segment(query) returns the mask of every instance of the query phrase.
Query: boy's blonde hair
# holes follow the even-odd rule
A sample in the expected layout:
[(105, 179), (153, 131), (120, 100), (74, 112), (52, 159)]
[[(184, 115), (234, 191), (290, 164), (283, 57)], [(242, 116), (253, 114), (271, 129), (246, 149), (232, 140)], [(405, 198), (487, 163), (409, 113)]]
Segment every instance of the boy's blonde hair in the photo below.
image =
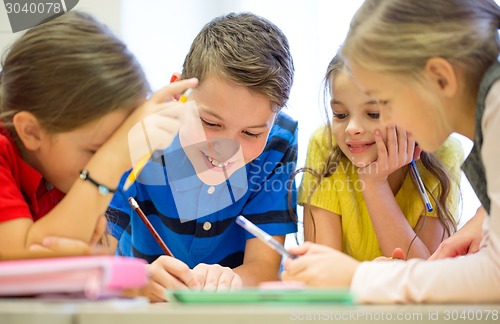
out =
[(207, 23), (194, 40), (183, 64), (183, 78), (197, 77), (201, 82), (209, 76), (214, 76), (223, 80), (227, 80), (248, 88), (267, 97), (276, 105), (278, 110), (284, 107), (289, 97), (290, 90), (293, 82), (294, 67), (287, 39), (280, 29), (268, 20), (250, 13), (230, 14), (218, 17)]
[(418, 80), (429, 57), (442, 57), (461, 68), (465, 73), (469, 88), (476, 89), (482, 76), (490, 65), (497, 61), (499, 52), (498, 30), (500, 19), (500, 10), (494, 0), (420, 0), (416, 1), (400, 0), (366, 0), (352, 19), (349, 31), (342, 50), (342, 55), (358, 65), (374, 71), (404, 75)]

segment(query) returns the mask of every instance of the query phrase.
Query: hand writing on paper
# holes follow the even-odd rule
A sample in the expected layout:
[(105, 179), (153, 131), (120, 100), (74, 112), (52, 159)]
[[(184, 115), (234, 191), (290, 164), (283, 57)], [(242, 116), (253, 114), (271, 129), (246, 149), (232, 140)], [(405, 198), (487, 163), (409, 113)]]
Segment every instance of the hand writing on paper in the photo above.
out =
[(304, 283), (309, 286), (322, 287), (349, 287), (353, 276), (359, 264), (355, 259), (339, 251), (326, 246), (309, 242), (305, 242), (304, 244), (296, 247), (292, 247), (288, 250), (293, 254), (300, 256), (295, 259), (286, 258), (285, 265), (286, 270), (282, 274), (283, 281), (299, 281)]
[(186, 264), (179, 260), (168, 256), (161, 256), (148, 266), (150, 276), (147, 286), (141, 289), (141, 295), (148, 297), (151, 302), (162, 302), (167, 301), (165, 298), (165, 289), (177, 290), (188, 289), (199, 289), (201, 286), (192, 270)]
[(223, 267), (217, 264), (210, 265), (201, 263), (203, 264), (199, 264), (193, 268), (193, 272), (196, 276), (197, 280), (201, 285), (202, 290), (213, 291), (218, 291), (237, 290), (241, 289), (242, 285), (242, 281), (239, 275), (235, 273), (232, 269), (227, 267)]

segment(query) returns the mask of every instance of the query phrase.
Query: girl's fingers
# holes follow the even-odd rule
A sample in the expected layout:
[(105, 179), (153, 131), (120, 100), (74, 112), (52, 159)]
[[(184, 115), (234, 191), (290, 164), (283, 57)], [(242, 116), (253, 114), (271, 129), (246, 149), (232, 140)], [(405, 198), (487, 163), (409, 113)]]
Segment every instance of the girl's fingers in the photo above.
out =
[(51, 252), (53, 251), (48, 248), (43, 246), (44, 245), (36, 244), (37, 243), (30, 245), (29, 250), (31, 252)]
[(198, 82), (197, 78), (191, 78), (193, 79), (182, 80), (174, 82), (164, 87), (153, 94), (149, 100), (150, 102), (155, 103), (159, 103), (167, 101), (175, 95), (183, 92), (189, 88), (193, 88), (197, 86)]
[(313, 244), (310, 242), (304, 242), (304, 244), (296, 246), (293, 246), (288, 249), (292, 254), (299, 255), (299, 256), (305, 254), (311, 246)]
[(307, 265), (309, 264), (308, 259), (307, 261), (308, 258), (304, 256), (293, 260), (289, 260), (291, 261), (286, 263), (286, 271), (289, 275), (294, 277), (298, 276), (301, 272), (307, 269)]
[(423, 151), (421, 147), (417, 145), (416, 144), (413, 154), (413, 160), (417, 161), (418, 160), (420, 159), (420, 156)]
[(414, 139), (412, 135), (408, 133), (407, 134), (407, 158), (406, 162), (409, 163), (413, 160), (415, 151), (416, 149), (416, 144)]
[(385, 144), (380, 130), (375, 130), (374, 134), (376, 146), (377, 148), (377, 162), (379, 166), (386, 166), (390, 153), (391, 152), (388, 152), (389, 141), (387, 147)]
[(396, 248), (392, 253), (392, 256), (391, 256), (393, 260), (406, 260), (404, 251), (400, 248)]
[[(173, 83), (181, 79), (181, 74), (177, 72), (174, 72), (171, 77), (170, 82), (171, 83)], [(179, 94), (177, 94), (172, 97), (176, 100), (178, 100), (179, 99), (181, 95)]]
[(416, 149), (416, 144), (414, 138), (411, 134), (407, 132), (402, 129), (398, 128), (399, 131), (404, 132), (406, 138), (405, 145), (405, 151), (401, 150), (402, 155), (403, 159), (400, 162), (400, 167), (406, 165), (411, 162), (414, 158), (414, 154)]
[(67, 253), (71, 253), (77, 255), (84, 255), (91, 254), (91, 248), (87, 243), (80, 240), (62, 237), (48, 236), (43, 239), (42, 244), (43, 246), (52, 252)]
[(398, 156), (398, 144), (397, 131), (395, 126), (391, 126), (387, 127), (387, 151), (389, 160), (393, 159), (393, 158)]
[(297, 246), (293, 246), (288, 249), (289, 252), (295, 255), (300, 256), (306, 254), (313, 254), (326, 252), (330, 250), (330, 248), (326, 246), (310, 242), (311, 241), (307, 241), (302, 244)]
[(408, 142), (408, 135), (406, 131), (399, 127), (396, 127), (397, 140), (398, 146), (398, 160), (396, 166), (395, 164), (395, 168), (399, 168), (406, 164), (410, 162), (409, 160), (407, 163), (408, 155), (409, 157), (407, 150), (409, 149)]
[(178, 72), (174, 72), (171, 77), (170, 82), (171, 83), (173, 83), (179, 80), (180, 80), (181, 76), (182, 75)]
[(336, 253), (335, 250), (327, 246), (313, 243), (309, 242), (305, 242), (303, 245), (289, 249), (289, 251), (297, 255), (302, 255), (294, 260), (287, 258), (285, 261), (285, 266), (287, 270), (293, 275), (306, 269), (311, 262), (314, 258), (321, 257), (325, 256), (332, 253)]
[(105, 216), (101, 215), (98, 220), (92, 237), (89, 244), (90, 246), (94, 246), (97, 245), (106, 232), (107, 224), (107, 220)]

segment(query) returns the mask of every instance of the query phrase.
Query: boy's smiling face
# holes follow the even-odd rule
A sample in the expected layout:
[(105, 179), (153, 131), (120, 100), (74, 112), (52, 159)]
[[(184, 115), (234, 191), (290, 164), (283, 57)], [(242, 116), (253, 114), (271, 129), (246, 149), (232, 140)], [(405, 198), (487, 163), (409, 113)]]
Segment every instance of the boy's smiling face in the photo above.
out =
[(191, 98), (195, 100), (199, 116), (191, 115), (179, 133), (181, 144), (201, 180), (208, 184), (213, 185), (223, 182), (237, 170), (258, 157), (263, 152), (270, 131), (273, 125), (276, 115), (273, 111), (273, 104), (270, 99), (262, 94), (254, 92), (243, 86), (214, 77), (206, 77), (193, 92)]

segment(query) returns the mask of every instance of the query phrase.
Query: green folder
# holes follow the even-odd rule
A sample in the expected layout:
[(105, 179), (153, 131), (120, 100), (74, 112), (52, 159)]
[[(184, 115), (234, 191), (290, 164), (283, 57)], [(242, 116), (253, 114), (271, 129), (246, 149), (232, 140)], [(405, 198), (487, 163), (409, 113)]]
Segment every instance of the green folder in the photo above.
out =
[(329, 303), (352, 304), (354, 299), (351, 293), (345, 289), (317, 289), (313, 288), (299, 289), (292, 289), (272, 290), (253, 288), (246, 288), (239, 291), (216, 292), (185, 290), (166, 290), (165, 294), (168, 300), (173, 302), (188, 303)]

